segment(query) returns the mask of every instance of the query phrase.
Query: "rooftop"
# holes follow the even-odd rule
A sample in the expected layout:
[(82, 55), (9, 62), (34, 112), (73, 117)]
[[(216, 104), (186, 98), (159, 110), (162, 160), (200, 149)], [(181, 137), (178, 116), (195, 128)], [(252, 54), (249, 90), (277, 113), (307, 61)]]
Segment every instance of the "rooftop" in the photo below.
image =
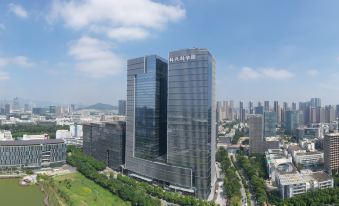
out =
[(61, 139), (47, 139), (43, 140), (16, 140), (4, 141), (0, 141), (0, 146), (20, 146), (33, 145), (50, 144), (58, 144), (63, 143), (65, 142)]

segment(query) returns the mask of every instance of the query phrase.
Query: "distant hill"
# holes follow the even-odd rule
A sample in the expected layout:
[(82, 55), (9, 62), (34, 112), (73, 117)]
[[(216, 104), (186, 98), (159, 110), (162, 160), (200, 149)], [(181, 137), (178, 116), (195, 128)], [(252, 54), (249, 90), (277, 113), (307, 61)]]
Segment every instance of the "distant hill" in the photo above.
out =
[(87, 109), (102, 110), (115, 110), (119, 108), (117, 106), (113, 106), (109, 104), (100, 103), (96, 103), (96, 104), (88, 106), (89, 107), (80, 108), (83, 109)]

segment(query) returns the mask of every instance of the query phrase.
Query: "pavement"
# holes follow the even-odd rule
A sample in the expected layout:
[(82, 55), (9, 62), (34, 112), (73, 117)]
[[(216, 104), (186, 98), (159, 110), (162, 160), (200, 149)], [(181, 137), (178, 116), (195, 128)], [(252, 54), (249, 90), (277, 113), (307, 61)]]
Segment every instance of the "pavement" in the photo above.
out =
[(223, 190), (223, 182), (224, 174), (223, 174), (219, 163), (216, 163), (216, 171), (217, 175), (216, 190), (215, 195), (213, 201), (221, 206), (226, 206), (227, 204), (227, 200)]

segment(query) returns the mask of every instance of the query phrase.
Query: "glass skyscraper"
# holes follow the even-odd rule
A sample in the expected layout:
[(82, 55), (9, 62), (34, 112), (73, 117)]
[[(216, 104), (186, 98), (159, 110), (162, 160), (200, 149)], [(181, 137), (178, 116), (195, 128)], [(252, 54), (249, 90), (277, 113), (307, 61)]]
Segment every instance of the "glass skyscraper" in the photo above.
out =
[(215, 150), (216, 146), (215, 99), (215, 61), (211, 54), (206, 49), (189, 49), (170, 52), (169, 57), (168, 88), (169, 86), (168, 97), (168, 151), (167, 160), (169, 164), (192, 168), (193, 176), (193, 183), (196, 189), (198, 196), (207, 197), (211, 190), (211, 185), (215, 180)]
[(276, 135), (276, 131), (277, 121), (276, 113), (274, 112), (266, 111), (268, 112), (264, 112), (264, 137), (269, 137), (274, 136)]
[(127, 113), (126, 168), (130, 175), (147, 180), (158, 180), (170, 188), (194, 194), (202, 198), (207, 198), (215, 181), (216, 116), (215, 99), (215, 62), (211, 54), (205, 49), (188, 49), (170, 52), (168, 65), (166, 60), (154, 55), (128, 60), (127, 85)]

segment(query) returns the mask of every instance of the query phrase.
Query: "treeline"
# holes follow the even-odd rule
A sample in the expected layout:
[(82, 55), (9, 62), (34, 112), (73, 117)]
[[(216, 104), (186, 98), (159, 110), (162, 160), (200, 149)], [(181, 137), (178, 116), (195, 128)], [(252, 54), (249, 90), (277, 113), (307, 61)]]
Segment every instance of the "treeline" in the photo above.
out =
[(189, 196), (185, 196), (178, 194), (180, 193), (166, 191), (161, 187), (142, 182), (139, 182), (133, 179), (126, 176), (119, 175), (115, 178), (111, 176), (109, 177), (103, 174), (99, 174), (98, 171), (104, 170), (105, 165), (89, 156), (83, 154), (81, 150), (74, 147), (69, 147), (69, 151), (72, 155), (68, 155), (67, 160), (68, 164), (77, 167), (78, 171), (88, 178), (92, 180), (104, 188), (108, 190), (122, 199), (130, 202), (134, 205), (143, 206), (150, 206), (161, 205), (160, 199), (166, 200), (168, 202), (183, 205), (191, 206), (195, 205), (200, 206), (213, 206), (216, 204), (199, 199)]
[(237, 144), (241, 136), (242, 137), (247, 136), (247, 133), (246, 133), (244, 128), (240, 129), (236, 129), (234, 137), (232, 139), (232, 144)]
[(328, 189), (324, 189), (312, 191), (287, 199), (282, 202), (278, 203), (277, 206), (311, 206), (332, 205), (339, 205), (339, 188), (335, 186), (335, 188)]
[(13, 138), (17, 138), (21, 137), (25, 134), (31, 135), (36, 134), (44, 134), (44, 133), (48, 134), (51, 139), (55, 139), (57, 129), (58, 130), (65, 129), (69, 130), (69, 126), (51, 125), (26, 125), (16, 124), (14, 125), (1, 125), (0, 128), (2, 130), (10, 130)]
[(217, 152), (216, 155), (216, 161), (220, 163), (221, 164), (221, 168), (225, 176), (224, 179), (224, 191), (226, 195), (228, 200), (228, 204), (232, 206), (236, 206), (241, 205), (242, 198), (241, 195), (241, 191), (240, 193), (241, 186), (239, 182), (240, 181), (237, 175), (236, 174), (236, 170), (233, 166), (232, 168), (231, 162), (228, 156), (228, 152), (222, 147), (220, 147)]
[(238, 161), (237, 162), (239, 167), (241, 167), (248, 178), (252, 189), (255, 193), (256, 198), (259, 205), (266, 205), (266, 204), (268, 200), (264, 178), (266, 174), (265, 169), (261, 166), (263, 165), (264, 157), (259, 155), (251, 158), (252, 157), (246, 157), (243, 155), (238, 155), (237, 157)]

